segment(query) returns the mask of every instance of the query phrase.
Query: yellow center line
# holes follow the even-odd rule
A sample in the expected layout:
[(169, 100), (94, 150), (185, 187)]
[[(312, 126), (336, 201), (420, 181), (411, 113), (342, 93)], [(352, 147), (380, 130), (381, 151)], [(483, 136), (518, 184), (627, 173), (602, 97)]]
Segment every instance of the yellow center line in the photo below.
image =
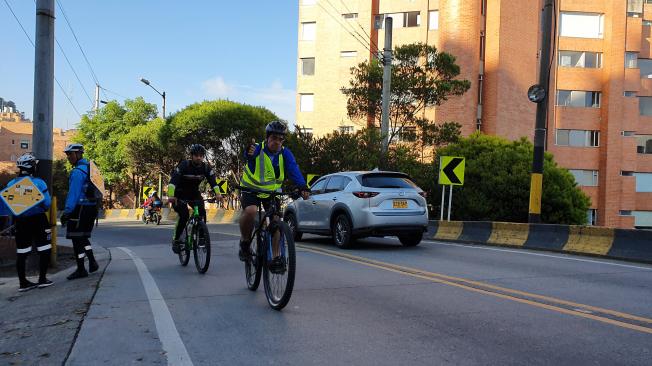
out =
[(383, 270), (410, 276), (467, 290), (545, 309), (565, 314), (589, 319), (645, 333), (652, 334), (652, 328), (645, 327), (579, 311), (567, 309), (556, 306), (481, 289), (466, 284), (470, 284), (504, 292), (535, 298), (583, 309), (587, 309), (620, 317), (625, 319), (636, 320), (643, 322), (652, 323), (652, 319), (636, 316), (607, 309), (600, 308), (531, 293), (501, 287), (441, 274), (434, 273), (360, 257), (319, 248), (314, 248), (303, 245), (296, 245), (310, 252), (328, 256)]

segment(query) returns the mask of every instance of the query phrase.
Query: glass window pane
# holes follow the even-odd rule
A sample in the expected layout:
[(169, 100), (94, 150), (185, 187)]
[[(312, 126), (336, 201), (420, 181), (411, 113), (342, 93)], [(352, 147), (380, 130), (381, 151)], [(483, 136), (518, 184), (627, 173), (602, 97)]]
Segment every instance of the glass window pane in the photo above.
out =
[(302, 23), (302, 40), (311, 41), (315, 40), (316, 32), (316, 23), (314, 22), (304, 22), (306, 23)]
[(326, 193), (339, 191), (343, 188), (340, 188), (343, 184), (345, 180), (345, 177), (339, 176), (332, 176), (326, 186)]
[(568, 146), (569, 144), (569, 130), (557, 130), (556, 133), (556, 144), (560, 146)]
[(315, 71), (315, 58), (303, 58), (302, 60), (301, 58), (302, 64), (302, 75), (314, 75)]
[(625, 68), (637, 68), (638, 53), (634, 52), (626, 52), (625, 57)]
[(587, 103), (586, 99), (588, 93), (587, 93), (583, 91), (572, 91), (571, 93), (570, 102), (570, 106), (575, 107), (586, 107)]
[(580, 147), (587, 146), (587, 131), (579, 130), (570, 130), (569, 135), (569, 145), (571, 146)]
[(405, 26), (408, 27), (415, 27), (420, 25), (420, 12), (407, 12), (409, 13), (405, 13)]
[(558, 90), (556, 99), (558, 107), (559, 106), (568, 106), (570, 102), (571, 91), (563, 90)]
[(325, 187), (328, 180), (328, 178), (324, 178), (315, 183), (311, 188), (312, 194), (318, 194), (323, 193)]
[(309, 112), (313, 111), (314, 107), (314, 95), (312, 94), (301, 94), (300, 97), (300, 111), (305, 112)]
[(652, 173), (633, 173), (636, 178), (636, 192), (652, 192)]
[(642, 78), (651, 78), (652, 76), (652, 59), (646, 59), (640, 58), (642, 59), (638, 59), (638, 66), (640, 70), (641, 79)]
[(603, 38), (603, 14), (595, 13), (565, 12), (561, 12), (560, 31), (561, 36), (569, 37), (590, 38)]
[(640, 115), (648, 116), (652, 116), (652, 97), (638, 97), (639, 99), (639, 107)]
[(429, 11), (429, 29), (431, 30), (435, 30), (439, 28), (439, 10)]

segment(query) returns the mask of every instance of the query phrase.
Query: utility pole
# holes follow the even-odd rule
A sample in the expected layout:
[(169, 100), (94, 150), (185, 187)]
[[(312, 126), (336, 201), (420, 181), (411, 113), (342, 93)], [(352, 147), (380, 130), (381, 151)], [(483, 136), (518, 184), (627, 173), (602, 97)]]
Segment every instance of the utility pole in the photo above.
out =
[(36, 175), (41, 178), (51, 187), (52, 183), (53, 137), (53, 103), (54, 81), (54, 50), (55, 0), (38, 0), (36, 4), (35, 56), (33, 123), (33, 133), (32, 142), (34, 155), (39, 161), (37, 168)]
[(162, 106), (162, 116), (164, 120), (166, 117), (166, 93), (167, 92), (163, 91), (162, 96), (163, 101)]
[(381, 132), (383, 137), (382, 148), (382, 159), (385, 160), (388, 148), (389, 140), (389, 122), (390, 100), (391, 78), (392, 48), (392, 31), (393, 21), (391, 17), (386, 16), (384, 25), (385, 29), (385, 33), (383, 59), (383, 75), (382, 98)]
[(99, 84), (96, 84), (95, 91), (94, 111), (96, 113), (97, 113), (99, 109), (100, 99), (100, 88)]
[(541, 49), (541, 54), (539, 68), (539, 80), (538, 84), (531, 87), (528, 92), (528, 98), (533, 102), (537, 103), (532, 174), (531, 181), (529, 211), (529, 223), (537, 223), (541, 222), (541, 206), (543, 183), (543, 175), (544, 155), (546, 140), (546, 126), (549, 98), (549, 80), (551, 56), (551, 44), (553, 0), (544, 0), (544, 6), (542, 10)]

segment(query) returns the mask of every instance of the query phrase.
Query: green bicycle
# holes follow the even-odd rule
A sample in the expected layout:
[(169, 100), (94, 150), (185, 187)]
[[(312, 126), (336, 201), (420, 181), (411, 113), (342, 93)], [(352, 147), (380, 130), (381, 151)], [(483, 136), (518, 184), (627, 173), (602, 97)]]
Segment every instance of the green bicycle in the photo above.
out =
[(206, 224), (199, 214), (199, 205), (204, 203), (200, 200), (178, 200), (180, 204), (188, 205), (193, 207), (193, 212), (184, 229), (184, 240), (185, 245), (181, 248), (178, 255), (181, 265), (185, 266), (189, 263), (190, 253), (192, 250), (197, 271), (203, 275), (208, 270), (211, 257), (211, 247), (209, 231)]

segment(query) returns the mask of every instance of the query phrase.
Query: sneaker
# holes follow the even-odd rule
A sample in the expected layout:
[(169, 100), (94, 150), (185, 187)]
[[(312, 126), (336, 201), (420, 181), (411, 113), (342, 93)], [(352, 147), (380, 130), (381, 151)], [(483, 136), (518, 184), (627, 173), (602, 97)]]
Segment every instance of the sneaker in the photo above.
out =
[(88, 277), (88, 273), (84, 268), (83, 270), (77, 269), (67, 277), (68, 280), (72, 280), (80, 278)]
[(182, 245), (186, 243), (185, 242), (180, 240), (173, 240), (172, 245), (172, 249), (175, 254), (179, 254), (181, 250)]
[(38, 287), (39, 288), (43, 288), (48, 287), (54, 284), (53, 283), (53, 282), (47, 279), (43, 280), (39, 280)]
[(19, 292), (25, 292), (38, 287), (38, 284), (32, 282), (28, 280), (25, 283), (21, 284), (19, 288)]
[(98, 262), (94, 261), (90, 263), (89, 264), (89, 273), (93, 273), (97, 271), (99, 268)]
[(272, 259), (272, 260), (268, 265), (269, 271), (274, 274), (284, 274), (286, 270), (286, 266), (285, 259), (284, 257), (279, 256)]
[(238, 254), (240, 261), (244, 261), (251, 256), (250, 247), (250, 242), (240, 240), (240, 248)]

